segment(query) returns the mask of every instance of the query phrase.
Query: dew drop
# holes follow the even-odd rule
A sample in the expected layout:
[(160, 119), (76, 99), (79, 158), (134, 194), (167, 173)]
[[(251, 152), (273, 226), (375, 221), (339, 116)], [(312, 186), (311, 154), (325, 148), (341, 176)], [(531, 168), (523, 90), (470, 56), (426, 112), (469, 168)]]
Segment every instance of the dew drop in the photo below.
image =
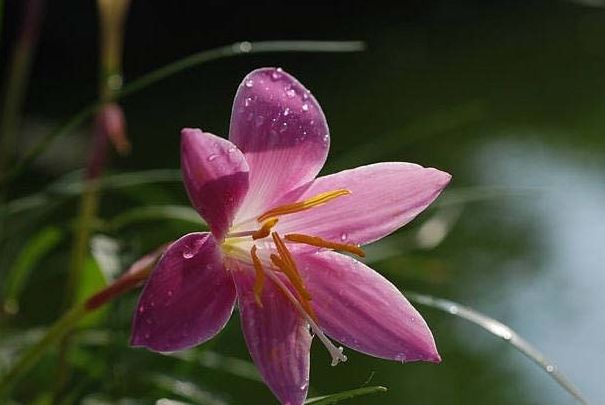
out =
[(272, 72), (271, 77), (274, 81), (279, 80), (282, 76), (282, 74), (280, 74), (284, 71), (280, 68), (277, 68), (276, 70)]
[(142, 304), (138, 309), (139, 314), (140, 313), (144, 313), (145, 312), (145, 308)]
[(189, 259), (193, 257), (194, 255), (191, 251), (187, 250), (183, 252), (182, 255), (184, 259)]
[(283, 122), (280, 129), (279, 130), (280, 134), (281, 133), (285, 132), (288, 128), (288, 126), (287, 122)]
[(288, 116), (290, 113), (290, 109), (286, 107), (284, 110), (283, 114), (284, 116)]
[(251, 43), (247, 41), (242, 41), (244, 42), (239, 43), (239, 51), (246, 53), (250, 52), (252, 49), (252, 45)]
[(245, 97), (245, 101), (244, 103), (245, 107), (249, 107), (252, 101), (252, 98), (251, 97), (247, 97), (246, 99)]
[(254, 85), (254, 81), (251, 79), (249, 79), (245, 81), (245, 87), (250, 88), (252, 88)]
[(302, 96), (303, 101), (304, 100), (308, 100), (309, 96), (307, 92), (304, 92)]
[(340, 240), (343, 242), (347, 240), (348, 236), (346, 232), (345, 234), (344, 231), (340, 236)]
[(234, 153), (236, 150), (236, 148), (232, 146), (232, 148), (231, 146), (228, 150), (228, 153)]
[(305, 103), (305, 104), (302, 105), (302, 111), (307, 112), (309, 111), (309, 105)]
[(208, 156), (207, 160), (210, 162), (215, 160), (218, 156), (217, 154), (210, 154), (212, 155)]
[(286, 94), (288, 98), (292, 98), (296, 96), (296, 92), (295, 90), (290, 88), (291, 89), (286, 89)]
[(395, 356), (395, 360), (400, 362), (405, 363), (407, 359), (406, 355), (403, 353), (399, 353)]
[(548, 373), (553, 373), (555, 371), (555, 367), (552, 365), (550, 364), (545, 367), (545, 368)]
[(306, 390), (308, 386), (308, 383), (307, 382), (303, 383), (302, 385), (300, 385), (299, 389), (302, 391)]
[(451, 314), (455, 314), (454, 315), (458, 313), (459, 311), (458, 307), (456, 305), (452, 305), (448, 308), (448, 312)]
[(169, 296), (167, 297), (172, 297), (174, 293), (173, 292), (172, 290), (168, 290), (167, 295)]

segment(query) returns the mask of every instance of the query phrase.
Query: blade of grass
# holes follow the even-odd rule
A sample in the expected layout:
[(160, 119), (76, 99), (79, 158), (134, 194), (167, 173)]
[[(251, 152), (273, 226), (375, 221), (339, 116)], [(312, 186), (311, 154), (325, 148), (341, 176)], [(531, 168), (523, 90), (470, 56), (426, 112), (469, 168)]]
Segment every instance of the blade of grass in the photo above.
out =
[(43, 229), (31, 238), (19, 254), (16, 260), (9, 270), (5, 286), (4, 301), (4, 312), (11, 314), (15, 314), (19, 309), (19, 300), (24, 287), (28, 280), (32, 270), (37, 263), (60, 242), (63, 237), (63, 232), (59, 229), (55, 227), (48, 227)]
[(353, 398), (365, 395), (373, 394), (387, 391), (387, 388), (382, 386), (372, 386), (370, 387), (363, 387), (356, 389), (351, 390), (329, 395), (307, 399), (304, 403), (306, 405), (323, 405), (334, 404), (344, 400)]
[[(270, 41), (250, 42), (244, 41), (206, 51), (199, 52), (161, 67), (139, 78), (132, 81), (113, 97), (117, 100), (142, 90), (177, 73), (187, 70), (204, 63), (228, 57), (248, 54), (286, 52), (358, 52), (365, 49), (365, 43), (358, 41)], [(13, 169), (3, 176), (0, 182), (3, 186), (14, 179), (30, 164), (56, 139), (67, 134), (80, 125), (96, 111), (103, 104), (98, 101), (85, 107), (47, 135), (26, 153), (24, 157), (14, 165)]]
[(435, 297), (428, 295), (409, 291), (404, 294), (411, 301), (423, 305), (428, 306), (469, 321), (482, 328), (492, 334), (504, 340), (540, 367), (578, 402), (582, 404), (588, 404), (586, 399), (569, 379), (548, 359), (539, 351), (512, 329), (504, 324), (494, 319), (471, 308), (449, 300)]

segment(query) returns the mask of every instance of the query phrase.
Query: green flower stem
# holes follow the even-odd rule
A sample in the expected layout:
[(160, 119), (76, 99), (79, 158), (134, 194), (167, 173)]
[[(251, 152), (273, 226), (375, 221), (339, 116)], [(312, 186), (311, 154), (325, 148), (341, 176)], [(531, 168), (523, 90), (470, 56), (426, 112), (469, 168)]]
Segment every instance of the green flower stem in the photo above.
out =
[[(177, 73), (187, 70), (204, 63), (229, 57), (247, 54), (286, 52), (328, 52), (332, 53), (347, 52), (357, 52), (365, 50), (365, 43), (358, 41), (263, 41), (259, 42), (239, 42), (226, 46), (206, 51), (202, 51), (168, 64), (132, 81), (114, 96), (114, 101), (138, 92), (158, 82), (166, 79)], [(78, 112), (54, 130), (50, 132), (26, 153), (24, 157), (14, 165), (14, 168), (0, 179), (0, 185), (5, 185), (19, 176), (29, 164), (33, 162), (55, 140), (73, 131), (95, 113), (102, 103), (94, 102)]]
[(135, 262), (122, 276), (106, 287), (91, 296), (82, 303), (75, 305), (70, 309), (50, 327), (40, 341), (27, 350), (0, 380), (0, 399), (6, 396), (11, 387), (41, 358), (44, 353), (66, 337), (77, 327), (78, 323), (87, 316), (118, 297), (140, 285), (148, 276), (157, 260), (168, 246), (163, 245)]

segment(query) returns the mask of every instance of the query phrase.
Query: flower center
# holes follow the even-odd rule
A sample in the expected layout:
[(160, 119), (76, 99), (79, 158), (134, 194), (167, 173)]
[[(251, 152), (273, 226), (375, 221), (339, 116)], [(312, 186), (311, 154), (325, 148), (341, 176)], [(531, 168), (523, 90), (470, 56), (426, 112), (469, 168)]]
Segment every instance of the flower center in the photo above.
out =
[[(350, 194), (349, 190), (343, 188), (319, 194), (299, 202), (285, 204), (269, 210), (257, 217), (256, 221), (260, 227), (256, 229), (228, 233), (222, 245), (225, 254), (238, 260), (252, 264), (255, 271), (255, 280), (253, 291), (257, 305), (262, 306), (262, 293), (266, 277), (270, 278), (307, 321), (314, 332), (326, 347), (332, 356), (332, 364), (336, 365), (339, 361), (346, 361), (346, 357), (342, 352), (342, 348), (336, 348), (323, 333), (318, 324), (318, 319), (311, 304), (312, 297), (308, 291), (300, 274), (293, 256), (287, 246), (288, 243), (302, 244), (352, 253), (361, 257), (365, 256), (363, 251), (358, 245), (338, 243), (326, 240), (319, 237), (296, 233), (287, 234), (282, 237), (279, 233), (273, 230), (278, 222), (280, 217), (305, 211), (325, 204), (336, 198)], [(263, 245), (263, 250), (272, 252), (261, 257), (256, 243)], [(290, 290), (282, 280), (285, 276), (294, 291)], [(270, 240), (264, 240), (270, 236)]]

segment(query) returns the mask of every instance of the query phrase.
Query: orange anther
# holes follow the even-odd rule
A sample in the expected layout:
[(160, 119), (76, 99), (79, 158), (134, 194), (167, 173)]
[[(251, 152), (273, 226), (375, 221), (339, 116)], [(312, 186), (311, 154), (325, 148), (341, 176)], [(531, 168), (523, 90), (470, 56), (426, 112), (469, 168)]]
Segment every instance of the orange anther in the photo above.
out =
[(359, 246), (352, 244), (344, 244), (328, 241), (318, 237), (301, 234), (288, 234), (283, 237), (287, 240), (298, 243), (301, 243), (313, 246), (320, 247), (348, 252), (356, 255), (360, 257), (365, 257), (365, 253)]
[(270, 218), (281, 216), (298, 212), (322, 205), (338, 197), (350, 194), (350, 191), (345, 189), (339, 189), (322, 193), (303, 201), (284, 205), (269, 210), (257, 218), (260, 223), (261, 223)]
[(278, 221), (278, 218), (274, 217), (267, 220), (263, 223), (261, 228), (252, 234), (253, 241), (254, 240), (261, 239), (266, 237), (270, 235), (271, 229), (275, 226)]

